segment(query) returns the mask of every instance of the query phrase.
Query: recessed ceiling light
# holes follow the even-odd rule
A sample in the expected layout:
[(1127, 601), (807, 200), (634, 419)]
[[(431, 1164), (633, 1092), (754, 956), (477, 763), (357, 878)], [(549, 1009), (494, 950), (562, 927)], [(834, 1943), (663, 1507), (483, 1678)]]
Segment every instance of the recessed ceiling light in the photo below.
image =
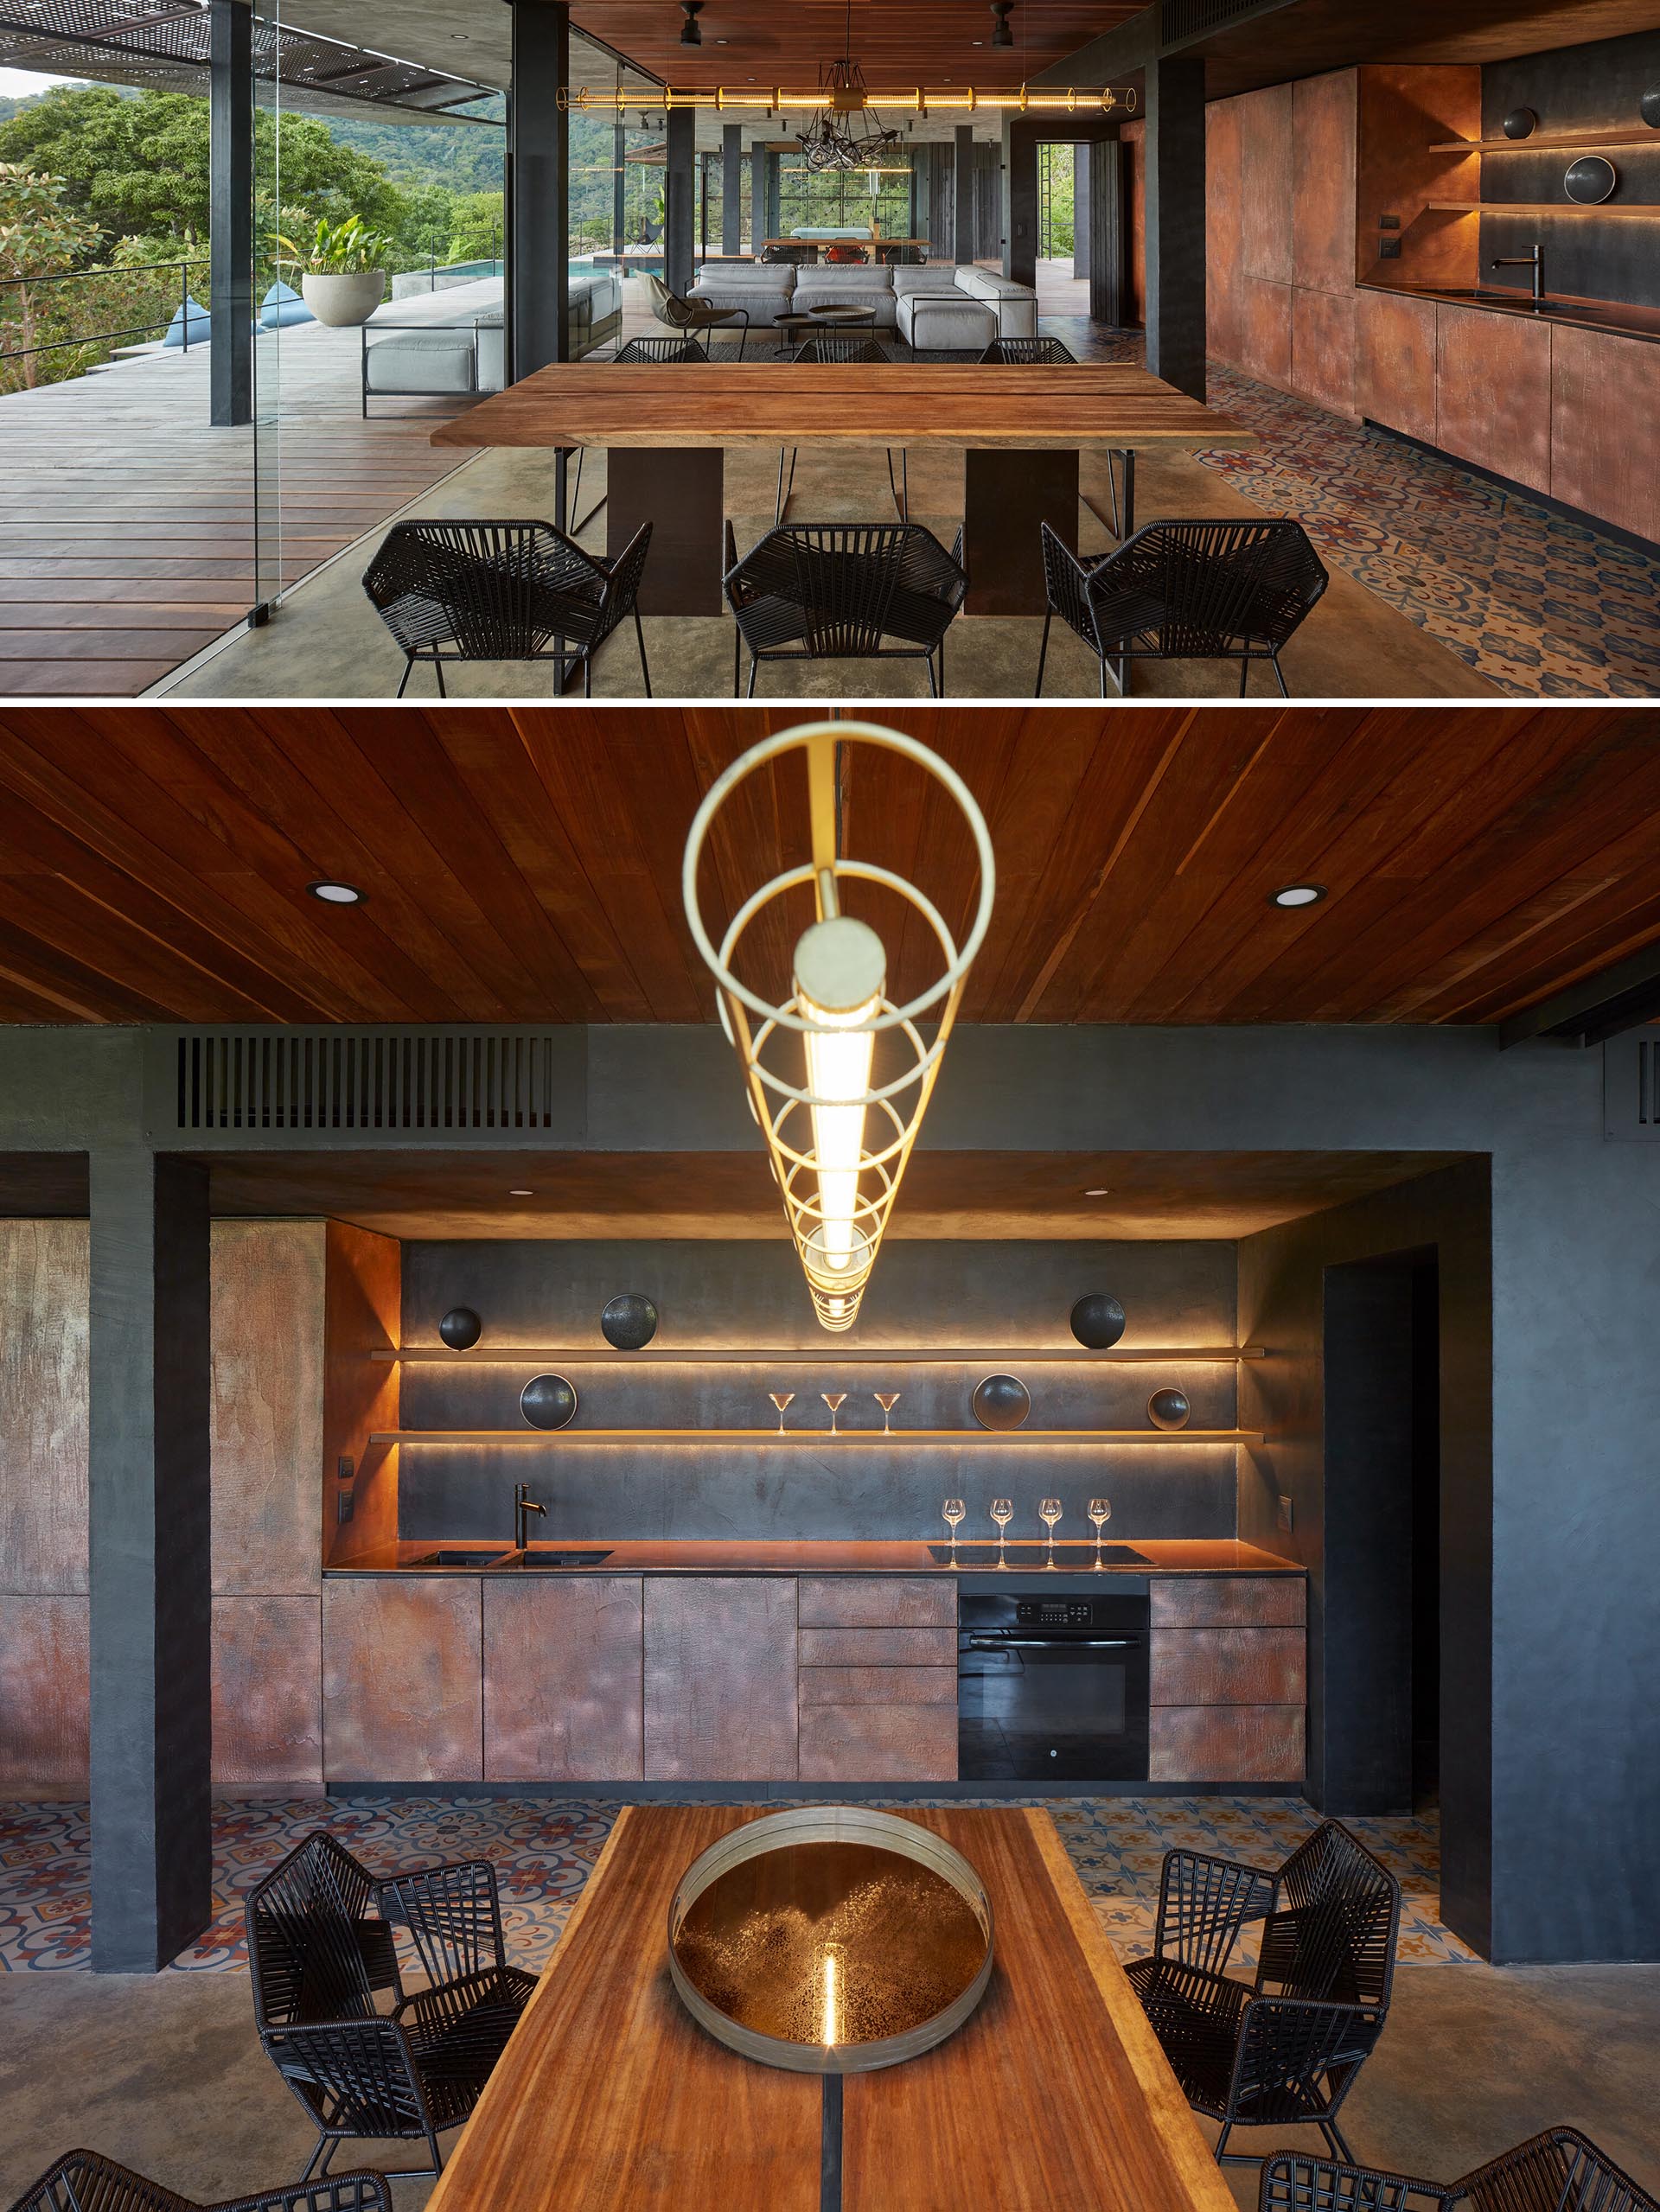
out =
[(324, 880), (311, 883), (307, 887), (310, 895), (321, 901), (333, 905), (349, 906), (362, 902), (366, 895), (358, 888), (341, 882)]
[(1102, 1198), (1111, 1194), (1108, 1187), (1090, 1187), (1084, 1189), (1082, 1195), (1089, 1198)]
[(528, 1197), (535, 1195), (534, 1190), (526, 1188), (511, 1188), (507, 1195), (516, 1197), (522, 1198)]
[(1317, 883), (1304, 883), (1285, 886), (1273, 894), (1271, 902), (1280, 908), (1296, 908), (1308, 906), (1324, 900), (1326, 896), (1326, 887)]

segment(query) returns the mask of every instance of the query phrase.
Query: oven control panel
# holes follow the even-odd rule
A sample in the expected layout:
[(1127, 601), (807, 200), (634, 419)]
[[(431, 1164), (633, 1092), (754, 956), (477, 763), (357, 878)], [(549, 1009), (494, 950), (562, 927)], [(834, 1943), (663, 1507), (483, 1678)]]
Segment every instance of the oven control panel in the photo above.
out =
[(1016, 1617), (1018, 1625), (1046, 1628), (1087, 1629), (1098, 1625), (1096, 1608), (1093, 1601), (1060, 1598), (1053, 1600), (1022, 1600), (1018, 1603)]

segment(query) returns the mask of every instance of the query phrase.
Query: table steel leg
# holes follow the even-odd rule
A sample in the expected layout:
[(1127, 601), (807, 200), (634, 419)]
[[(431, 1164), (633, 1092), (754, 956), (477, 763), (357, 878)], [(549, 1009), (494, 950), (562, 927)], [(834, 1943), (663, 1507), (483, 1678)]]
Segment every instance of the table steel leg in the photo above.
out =
[(1040, 525), (1045, 521), (1069, 548), (1076, 551), (1080, 466), (1076, 449), (969, 449), (965, 456), (964, 557), (970, 583), (963, 612), (969, 615), (1043, 615), (1047, 604), (1042, 564)]
[(717, 615), (722, 612), (724, 456), (719, 448), (678, 449), (613, 447), (608, 451), (607, 553), (616, 558), (643, 521), (652, 522), (653, 533), (639, 598), (640, 611), (648, 615)]

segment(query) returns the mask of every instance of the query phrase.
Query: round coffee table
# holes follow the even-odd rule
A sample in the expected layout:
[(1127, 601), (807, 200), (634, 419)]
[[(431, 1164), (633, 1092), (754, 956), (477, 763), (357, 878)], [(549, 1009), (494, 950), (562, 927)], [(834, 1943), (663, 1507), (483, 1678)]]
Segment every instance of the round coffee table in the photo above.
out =
[(865, 327), (876, 328), (876, 310), (868, 307), (830, 305), (807, 310), (788, 312), (774, 316), (774, 328), (787, 335), (787, 341), (778, 347), (776, 358), (782, 358), (818, 330)]

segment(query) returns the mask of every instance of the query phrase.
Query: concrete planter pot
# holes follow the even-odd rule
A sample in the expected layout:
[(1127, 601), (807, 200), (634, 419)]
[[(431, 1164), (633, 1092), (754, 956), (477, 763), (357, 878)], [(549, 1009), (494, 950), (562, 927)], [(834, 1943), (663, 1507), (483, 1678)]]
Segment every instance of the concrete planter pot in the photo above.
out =
[(304, 273), (302, 282), (302, 298), (318, 322), (331, 328), (354, 327), (365, 323), (383, 298), (386, 284), (384, 271), (371, 271), (348, 274)]

